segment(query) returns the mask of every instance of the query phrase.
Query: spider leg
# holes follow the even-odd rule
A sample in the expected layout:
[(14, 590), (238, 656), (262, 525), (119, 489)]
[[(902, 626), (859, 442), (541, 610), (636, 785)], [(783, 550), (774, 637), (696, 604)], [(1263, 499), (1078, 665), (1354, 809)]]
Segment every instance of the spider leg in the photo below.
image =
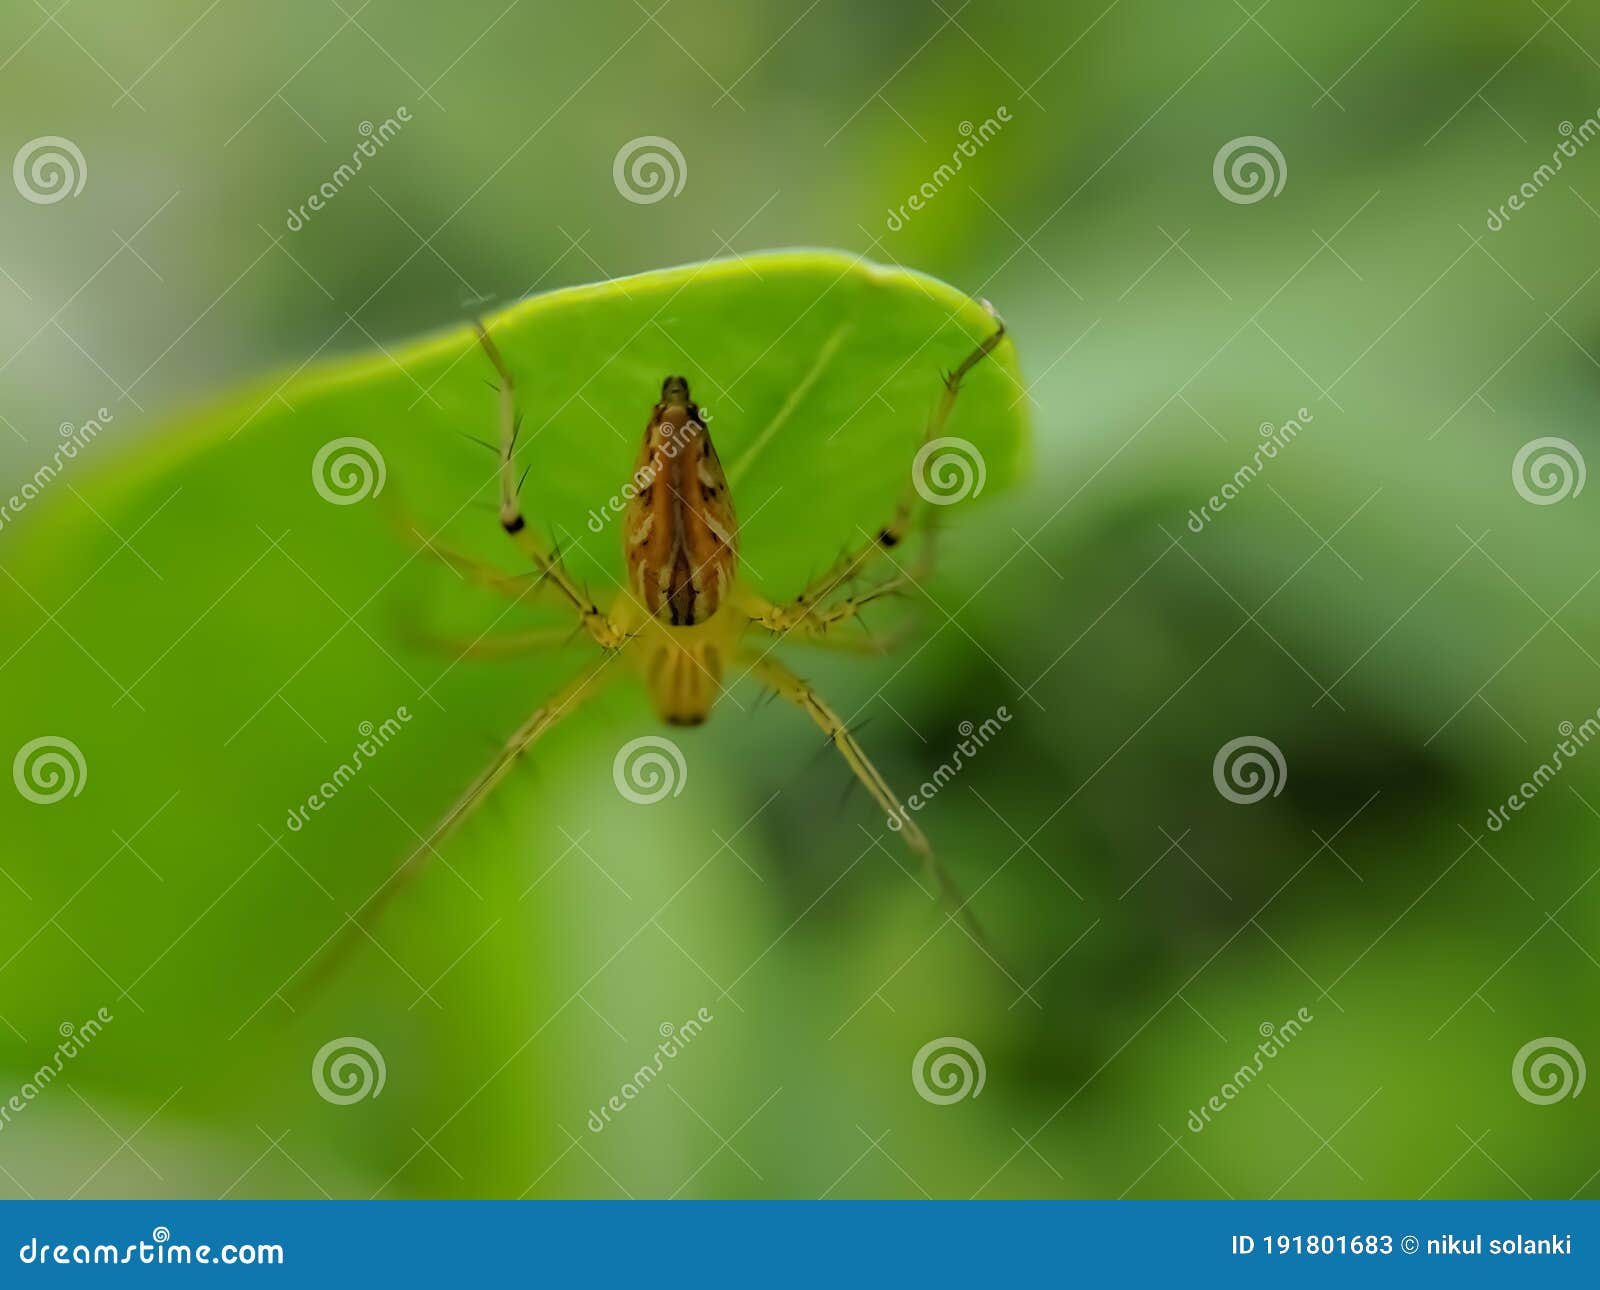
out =
[[(890, 519), (870, 538), (840, 556), (828, 570), (816, 578), (791, 602), (776, 604), (752, 596), (750, 610), (752, 619), (767, 630), (782, 634), (814, 618), (825, 617), (817, 607), (839, 590), (854, 581), (875, 557), (900, 545), (908, 535), (919, 497), (913, 482), (909, 479)], [(944, 378), (942, 394), (926, 425), (920, 448), (940, 436), (953, 410), (965, 376), (994, 350), (1006, 333), (1005, 323), (986, 301), (984, 306), (996, 323), (995, 329), (982, 341)], [(933, 548), (930, 539), (916, 565), (885, 582), (884, 587), (868, 595), (862, 603), (915, 580), (931, 569)], [(855, 616), (853, 609), (842, 616)]]
[(892, 654), (910, 635), (909, 631), (898, 629), (880, 636), (866, 632), (864, 622), (858, 616), (858, 621), (862, 621), (864, 630), (862, 634), (817, 634), (807, 633), (791, 638), (794, 643), (832, 653), (876, 657)]
[[(503, 658), (543, 648), (554, 648), (567, 644), (585, 629), (581, 623), (561, 628), (554, 627), (522, 631), (503, 636), (443, 637), (420, 626), (412, 616), (396, 617), (396, 633), (410, 645), (449, 656), (454, 661), (475, 658)], [(466, 583), (489, 590), (513, 602), (533, 605), (544, 580), (537, 572), (510, 574), (491, 564), (433, 541), (411, 517), (397, 511), (393, 517), (403, 538), (416, 546), (417, 550), (455, 570)]]
[(561, 648), (575, 640), (582, 627), (539, 628), (498, 635), (483, 634), (477, 637), (453, 637), (437, 635), (408, 622), (402, 630), (408, 644), (444, 655), (455, 661), (510, 658), (541, 650)]
[(501, 436), (499, 480), (500, 486), (500, 525), (539, 571), (577, 610), (584, 627), (604, 649), (617, 649), (622, 642), (623, 635), (583, 588), (571, 576), (555, 551), (548, 549), (529, 529), (519, 501), (519, 484), (514, 478), (513, 457), (520, 421), (515, 404), (513, 376), (488, 333), (480, 323), (476, 327), (480, 343), (499, 377)]
[(285, 988), (315, 960), (304, 985), (297, 993), (307, 993), (330, 974), (364, 938), (371, 938), (371, 929), (391, 900), (421, 874), (430, 859), (438, 855), (438, 845), (473, 813), (535, 743), (582, 702), (596, 694), (605, 677), (607, 660), (565, 685), (541, 705), (524, 722), (410, 854), (354, 912), (317, 953), (285, 981)]
[(748, 659), (752, 671), (777, 694), (806, 713), (840, 753), (851, 770), (887, 817), (903, 821), (899, 831), (913, 853), (919, 857), (937, 882), (952, 915), (970, 931), (979, 945), (988, 953), (988, 941), (950, 874), (936, 858), (930, 843), (914, 820), (901, 808), (899, 800), (843, 720), (817, 691), (779, 660), (769, 654)]
[(538, 574), (511, 574), (489, 563), (443, 545), (427, 535), (421, 525), (408, 515), (396, 511), (393, 518), (402, 539), (427, 556), (455, 570), (465, 581), (517, 601), (530, 598), (540, 585), (541, 580)]
[(800, 639), (808, 643), (816, 643), (826, 639), (832, 630), (853, 619), (858, 619), (862, 610), (872, 603), (897, 594), (915, 583), (910, 571), (897, 574), (860, 591), (825, 604), (805, 604), (797, 614), (790, 614), (790, 606), (778, 606), (747, 593), (744, 607), (754, 623), (778, 634), (797, 632)]

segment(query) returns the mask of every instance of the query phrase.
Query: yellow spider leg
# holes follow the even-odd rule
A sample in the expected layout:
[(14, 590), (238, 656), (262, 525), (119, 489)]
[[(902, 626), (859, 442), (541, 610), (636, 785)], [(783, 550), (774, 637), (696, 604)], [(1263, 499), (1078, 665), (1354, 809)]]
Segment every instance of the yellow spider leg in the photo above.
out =
[(624, 637), (583, 588), (573, 579), (556, 554), (546, 549), (529, 529), (521, 509), (513, 473), (513, 456), (518, 426), (513, 376), (486, 330), (477, 323), (477, 333), (487, 356), (498, 374), (501, 412), (500, 493), (500, 522), (506, 532), (546, 579), (556, 587), (578, 611), (584, 626), (604, 649), (617, 649)]
[(469, 583), (495, 592), (509, 599), (519, 601), (531, 598), (540, 586), (537, 574), (511, 574), (491, 564), (445, 546), (426, 536), (422, 527), (408, 515), (396, 514), (395, 521), (401, 537), (421, 552), (455, 570)]
[(794, 643), (826, 652), (859, 656), (879, 657), (891, 654), (906, 640), (910, 633), (902, 628), (882, 635), (861, 634), (857, 635), (835, 634), (803, 634), (790, 638)]
[[(900, 817), (899, 801), (841, 718), (814, 689), (780, 661), (769, 654), (750, 659), (750, 665), (759, 678), (787, 701), (802, 709), (838, 749), (853, 772), (887, 816)], [(932, 859), (932, 848), (916, 823), (907, 819), (901, 832), (912, 851), (924, 859)]]
[(777, 634), (798, 632), (802, 640), (812, 644), (825, 638), (831, 630), (858, 616), (867, 605), (891, 595), (912, 584), (913, 578), (908, 574), (898, 574), (861, 592), (822, 606), (809, 604), (792, 613), (790, 605), (778, 606), (749, 590), (741, 593), (740, 606), (752, 622)]
[(499, 659), (515, 657), (540, 650), (559, 648), (572, 642), (580, 629), (571, 627), (539, 628), (500, 635), (484, 635), (476, 638), (439, 636), (408, 623), (401, 629), (408, 644), (447, 656), (456, 662), (471, 659)]
[(775, 657), (764, 655), (747, 659), (752, 670), (779, 695), (806, 713), (839, 751), (849, 767), (887, 816), (902, 819), (901, 836), (934, 876), (953, 915), (965, 924), (981, 947), (988, 953), (987, 940), (950, 875), (935, 857), (930, 843), (914, 820), (900, 808), (900, 802), (844, 722), (818, 692)]
[[(812, 581), (791, 603), (779, 604), (752, 599), (750, 616), (761, 626), (773, 632), (783, 633), (820, 614), (817, 605), (854, 580), (879, 553), (900, 545), (907, 536), (919, 496), (912, 482), (908, 482), (889, 522), (872, 537), (844, 555), (823, 574)], [(922, 441), (923, 446), (940, 436), (948, 421), (966, 375), (996, 347), (1007, 332), (1004, 322), (986, 301), (984, 305), (996, 324), (995, 330), (979, 343), (944, 380), (941, 397), (926, 425)], [(906, 584), (907, 575), (900, 575), (862, 600), (861, 604)], [(931, 542), (917, 568), (917, 577), (931, 565)], [(853, 616), (858, 605), (832, 621)]]
[(429, 859), (438, 854), (437, 846), (469, 817), (508, 774), (528, 749), (585, 699), (593, 697), (605, 678), (605, 662), (561, 688), (526, 720), (413, 851), (348, 918), (343, 928), (334, 934), (303, 989), (313, 988), (366, 936), (388, 903), (422, 872)]

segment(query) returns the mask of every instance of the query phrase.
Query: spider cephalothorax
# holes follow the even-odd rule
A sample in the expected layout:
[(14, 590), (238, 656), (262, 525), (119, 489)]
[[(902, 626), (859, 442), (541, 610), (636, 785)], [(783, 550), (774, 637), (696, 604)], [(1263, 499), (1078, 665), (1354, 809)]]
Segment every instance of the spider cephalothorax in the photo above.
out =
[[(812, 719), (887, 816), (905, 820), (898, 831), (913, 851), (932, 864), (932, 849), (916, 823), (897, 810), (897, 799), (846, 723), (813, 688), (772, 653), (786, 637), (814, 646), (860, 651), (860, 643), (841, 641), (835, 629), (857, 617), (863, 606), (911, 585), (926, 566), (901, 564), (897, 549), (910, 532), (919, 496), (909, 480), (891, 518), (861, 525), (862, 541), (788, 601), (771, 601), (738, 579), (737, 530), (728, 484), (703, 417), (683, 376), (667, 376), (644, 433), (623, 528), (627, 579), (609, 609), (602, 608), (525, 521), (512, 464), (518, 423), (512, 374), (486, 330), (478, 328), (479, 339), (500, 380), (500, 523), (547, 585), (567, 601), (604, 657), (534, 710), (405, 863), (359, 912), (358, 932), (448, 833), (480, 803), (539, 738), (619, 670), (610, 665), (626, 654), (644, 676), (659, 716), (675, 725), (698, 725), (728, 685), (746, 675), (757, 679)], [(995, 326), (950, 373), (924, 431), (924, 445), (939, 437), (954, 406), (963, 378), (999, 344), (1005, 328), (995, 316)], [(443, 550), (431, 538), (422, 545), (482, 585), (522, 600), (529, 585), (461, 554)], [(506, 641), (474, 641), (453, 651), (456, 658), (537, 648), (565, 635), (537, 632)], [(767, 638), (758, 649), (744, 644), (751, 634)]]

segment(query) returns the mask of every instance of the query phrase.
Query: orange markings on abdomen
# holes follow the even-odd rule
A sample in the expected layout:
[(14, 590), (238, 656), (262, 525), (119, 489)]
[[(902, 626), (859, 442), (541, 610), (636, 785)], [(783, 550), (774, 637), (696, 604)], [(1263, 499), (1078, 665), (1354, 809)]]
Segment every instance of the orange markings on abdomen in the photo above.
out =
[(695, 406), (688, 401), (686, 384), (677, 398), (670, 380), (662, 403), (657, 405), (646, 429), (633, 478), (634, 495), (629, 504), (624, 527), (625, 555), (633, 591), (650, 614), (679, 627), (706, 622), (716, 611), (731, 587), (737, 566), (737, 529), (727, 482), (711, 440)]

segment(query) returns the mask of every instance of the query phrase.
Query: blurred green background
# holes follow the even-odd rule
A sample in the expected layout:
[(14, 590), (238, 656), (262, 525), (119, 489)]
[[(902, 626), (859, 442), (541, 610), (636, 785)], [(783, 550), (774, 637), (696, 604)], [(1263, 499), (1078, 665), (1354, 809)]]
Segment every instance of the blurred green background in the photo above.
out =
[[(0, 14), (0, 108), (6, 156), (42, 135), (73, 139), (89, 172), (80, 195), (42, 205), (0, 188), (0, 495), (33, 476), (68, 423), (114, 414), (96, 446), (0, 530), (0, 753), (57, 733), (84, 749), (85, 791), (51, 807), (0, 795), (0, 1101), (56, 1059), (62, 1025), (115, 1017), (0, 1129), (0, 1194), (112, 1196), (1595, 1196), (1596, 1095), (1533, 1104), (1513, 1082), (1513, 1056), (1542, 1036), (1600, 1055), (1600, 753), (1580, 752), (1500, 831), (1485, 821), (1600, 704), (1600, 614), (1593, 490), (1535, 506), (1512, 479), (1518, 449), (1550, 435), (1591, 456), (1600, 341), (1600, 147), (1578, 142), (1600, 108), (1600, 12), (1532, 3), (1198, 3), (771, 5), (287, 0), (275, 6), (75, 0)], [(187, 412), (247, 384), (253, 408), (305, 364), (394, 347), (542, 289), (787, 244), (830, 246), (925, 271), (997, 304), (1013, 329), (1036, 439), (1021, 486), (943, 511), (942, 570), (899, 614), (919, 629), (894, 659), (796, 656), (904, 792), (934, 773), (972, 723), (1005, 705), (1016, 719), (917, 817), (974, 903), (1003, 967), (946, 920), (835, 757), (795, 713), (751, 700), (680, 738), (692, 772), (685, 794), (647, 809), (620, 800), (610, 778), (618, 747), (657, 728), (637, 692), (617, 691), (559, 731), (392, 909), (348, 967), (308, 999), (275, 993), (505, 736), (562, 675), (562, 659), (468, 664), (446, 668), (394, 643), (402, 615), (438, 595), (440, 571), (399, 586), (304, 525), (304, 457), (255, 478), (186, 459)], [(285, 834), (282, 813), (398, 703), (425, 717), (304, 833)], [(335, 1037), (362, 1036), (385, 1057), (383, 1093), (344, 1107), (316, 1096), (312, 1056)], [(681, 194), (642, 205), (618, 194), (612, 158), (640, 135), (670, 138), (688, 171)], [(951, 1035), (983, 1054), (982, 1093), (936, 1106), (913, 1087), (913, 1055)], [(1213, 782), (1217, 750), (1246, 735), (1282, 750), (1281, 792), (1242, 806)], [(1269, 138), (1284, 160), (1281, 192), (1239, 203), (1213, 181), (1218, 150), (1246, 135)], [(287, 215), (400, 106), (412, 118), (325, 209), (291, 232)], [(585, 1121), (700, 1008), (715, 1018), (602, 1133)], [(1187, 521), (1300, 408), (1306, 428), (1197, 533)], [(1186, 1123), (1301, 1008), (1313, 1018), (1200, 1133)], [(910, 218), (888, 219), (1001, 106), (1011, 118)], [(1489, 219), (1527, 181), (1526, 209)]]

